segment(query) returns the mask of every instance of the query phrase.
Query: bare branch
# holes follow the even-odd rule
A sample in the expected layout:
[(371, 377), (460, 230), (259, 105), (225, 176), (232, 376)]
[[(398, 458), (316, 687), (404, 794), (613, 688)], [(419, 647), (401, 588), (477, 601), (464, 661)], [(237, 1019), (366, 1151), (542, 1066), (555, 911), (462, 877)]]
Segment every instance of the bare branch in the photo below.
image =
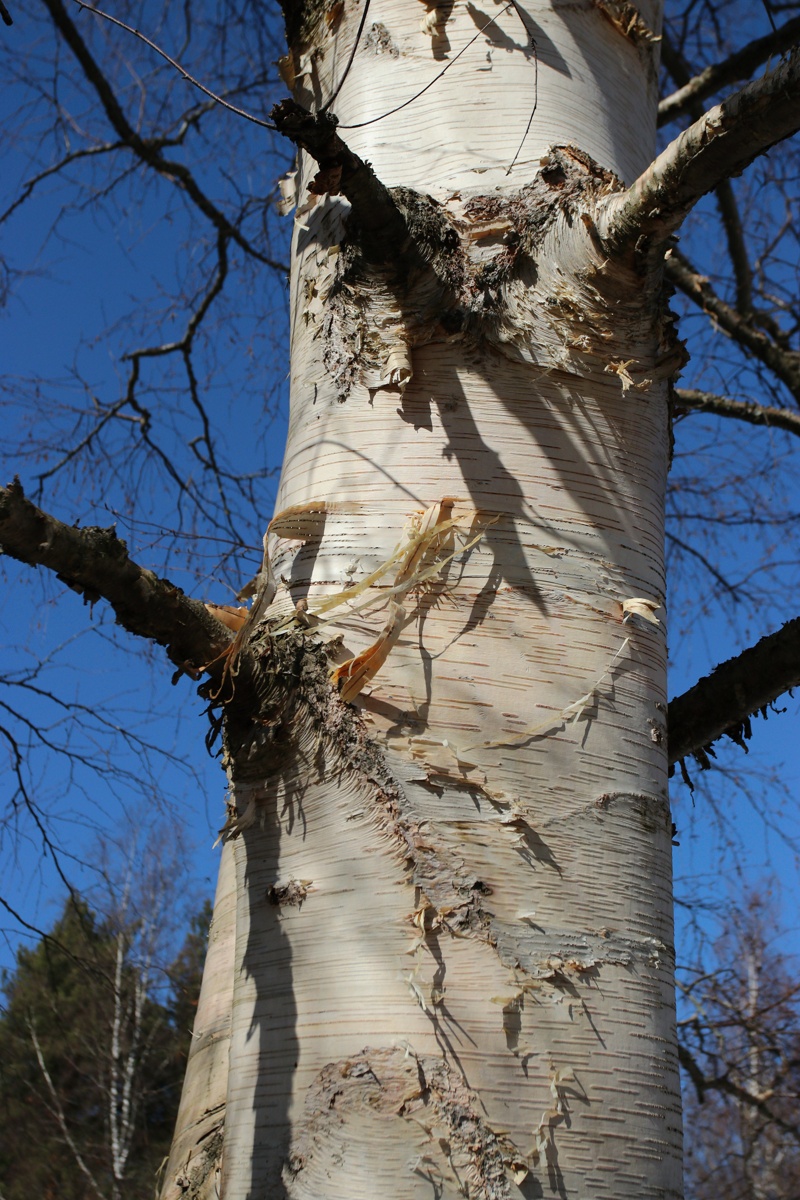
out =
[[(125, 139), (82, 148), (70, 152), (57, 162), (42, 170), (25, 183), (19, 196), (0, 215), (0, 223), (4, 222), (26, 201), (41, 182), (61, 172), (67, 167), (78, 161), (110, 153), (117, 150), (129, 148), (129, 142)], [(221, 97), (215, 96), (214, 101), (208, 101), (195, 107), (180, 119), (178, 130), (174, 135), (157, 137), (148, 140), (148, 144), (154, 148), (161, 149), (183, 145), (187, 134), (192, 127), (197, 125), (203, 116), (213, 109), (218, 101), (228, 107), (236, 107), (230, 105)]]
[(674, 394), (678, 410), (704, 412), (726, 417), (731, 417), (751, 424), (779, 428), (800, 437), (800, 414), (772, 406), (763, 406), (754, 402), (740, 401), (727, 397), (694, 389), (686, 389), (676, 388)]
[(785, 692), (800, 684), (800, 618), (794, 618), (777, 631), (718, 666), (686, 692), (669, 702), (669, 762), (673, 764), (705, 748), (725, 734), (742, 745), (749, 734), (749, 717), (760, 711), (764, 714), (769, 706)]
[(675, 80), (683, 85), (675, 92), (661, 101), (658, 108), (658, 125), (662, 126), (690, 112), (693, 104), (704, 100), (729, 85), (746, 79), (772, 55), (781, 54), (792, 47), (800, 38), (800, 17), (795, 17), (773, 32), (751, 42), (722, 62), (708, 67), (686, 82), (677, 79), (672, 63), (676, 60), (675, 52), (662, 54), (665, 64)]
[(175, 353), (185, 354), (190, 352), (197, 331), (215, 298), (222, 292), (228, 272), (227, 236), (221, 233), (217, 237), (217, 269), (210, 285), (197, 308), (192, 314), (182, 337), (178, 340), (128, 352), (123, 357), (129, 362), (139, 358), (159, 357)]
[(316, 186), (319, 191), (341, 192), (350, 202), (361, 232), (360, 243), (366, 257), (374, 261), (385, 261), (399, 252), (407, 238), (406, 222), (387, 189), (376, 176), (370, 165), (354, 154), (336, 132), (338, 123), (336, 117), (326, 112), (312, 114), (289, 98), (274, 107), (271, 115), (279, 132), (308, 153), (321, 167), (320, 176), (324, 177)]
[(104, 1194), (100, 1188), (93, 1174), (83, 1158), (70, 1132), (58, 1094), (46, 1065), (33, 1022), (28, 1020), (28, 1028), (38, 1064), (46, 1085), (53, 1106), (50, 1110), (58, 1124), (64, 1139), (73, 1155), (75, 1162), (99, 1200), (105, 1200)]
[(684, 541), (673, 533), (667, 532), (666, 539), (685, 553), (690, 555), (698, 560), (724, 591), (726, 591), (734, 602), (740, 600), (739, 591), (736, 585), (730, 583), (702, 552), (692, 545)]
[(723, 223), (736, 285), (736, 309), (744, 315), (752, 313), (752, 274), (741, 219), (732, 184), (729, 179), (724, 179), (716, 188), (715, 195)]
[[(744, 315), (752, 311), (752, 273), (740, 215), (732, 183), (728, 178), (720, 182), (715, 191), (717, 203), (721, 215), (736, 283), (737, 297), (737, 307)], [(690, 80), (690, 71), (684, 60), (665, 35), (662, 39), (662, 60), (677, 83), (684, 84)], [(698, 98), (687, 100), (687, 111), (694, 122), (704, 117), (703, 107)]]
[(6, 899), (0, 896), (0, 905), (14, 920), (22, 929), (61, 952), (73, 962), (82, 965), (82, 961), (64, 945), (51, 935), (26, 921), (19, 912), (12, 907)]
[(276, 129), (273, 124), (263, 120), (231, 103), (210, 89), (189, 73), (185, 68), (142, 32), (108, 13), (80, 0), (75, 0), (79, 7), (108, 21), (136, 37), (152, 49), (174, 68), (183, 78), (201, 91), (217, 104), (261, 127), (271, 130)]
[(800, 1127), (785, 1120), (768, 1105), (764, 1099), (738, 1084), (726, 1074), (712, 1077), (707, 1077), (689, 1050), (679, 1042), (678, 1050), (679, 1062), (690, 1077), (700, 1099), (706, 1091), (716, 1090), (732, 1097), (757, 1111), (769, 1122), (798, 1139), (800, 1135)]
[(60, 172), (73, 163), (82, 159), (109, 153), (117, 149), (125, 147), (126, 143), (122, 141), (116, 141), (77, 150), (68, 154), (58, 162), (43, 170), (26, 182), (19, 196), (0, 215), (0, 223), (4, 222), (30, 197), (37, 185), (46, 179)]
[(719, 185), (722, 180), (739, 173), (758, 156), (800, 129), (800, 48), (794, 48), (791, 54), (774, 70), (730, 96), (682, 132), (654, 161), (624, 194), (609, 201), (608, 222), (605, 238), (612, 251), (661, 245), (678, 227), (699, 199)]
[(0, 545), (5, 554), (30, 565), (44, 565), (92, 604), (101, 598), (110, 602), (119, 623), (131, 633), (153, 639), (166, 648), (171, 661), (194, 674), (208, 668), (230, 645), (232, 638), (228, 630), (207, 612), (203, 604), (187, 597), (179, 588), (135, 563), (114, 530), (89, 527), (83, 529), (67, 526), (26, 500), (18, 479), (5, 488), (0, 488)]
[(220, 234), (227, 237), (259, 262), (282, 272), (287, 270), (286, 266), (261, 253), (213, 203), (197, 183), (192, 173), (184, 163), (167, 159), (163, 156), (158, 139), (143, 138), (130, 124), (106, 77), (67, 12), (61, 0), (43, 0), (55, 25), (79, 62), (87, 79), (99, 96), (107, 117), (118, 136), (142, 161), (183, 191), (196, 207), (214, 226)]
[(748, 350), (758, 359), (771, 369), (780, 380), (785, 383), (796, 399), (800, 402), (800, 353), (780, 346), (764, 332), (756, 327), (753, 321), (738, 312), (718, 296), (707, 278), (698, 272), (681, 252), (674, 248), (666, 259), (665, 272), (668, 279), (714, 319), (721, 329)]

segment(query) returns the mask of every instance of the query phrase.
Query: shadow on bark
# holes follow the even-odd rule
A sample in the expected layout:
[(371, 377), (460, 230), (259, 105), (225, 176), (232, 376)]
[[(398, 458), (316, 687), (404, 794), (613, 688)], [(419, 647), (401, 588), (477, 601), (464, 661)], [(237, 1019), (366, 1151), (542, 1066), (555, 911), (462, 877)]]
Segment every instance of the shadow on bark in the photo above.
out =
[(289, 1160), (290, 1136), (288, 1106), (293, 1090), (293, 1076), (299, 1059), (290, 944), (282, 929), (282, 914), (287, 907), (296, 912), (302, 905), (302, 898), (282, 903), (277, 870), (281, 816), (272, 814), (263, 829), (258, 824), (244, 831), (237, 851), (245, 856), (244, 871), (245, 894), (249, 923), (241, 968), (252, 990), (251, 1018), (243, 1052), (247, 1058), (247, 1074), (255, 1076), (252, 1088), (253, 1153), (249, 1186), (239, 1193), (244, 1199), (267, 1195), (273, 1200), (285, 1200), (287, 1194), (282, 1174)]

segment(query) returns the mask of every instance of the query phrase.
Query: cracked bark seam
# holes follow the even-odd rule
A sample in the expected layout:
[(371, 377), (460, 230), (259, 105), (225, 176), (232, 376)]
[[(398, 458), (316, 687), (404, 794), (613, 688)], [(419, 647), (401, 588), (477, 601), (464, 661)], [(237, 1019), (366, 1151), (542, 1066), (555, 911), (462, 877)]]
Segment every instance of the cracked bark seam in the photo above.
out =
[[(268, 732), (261, 746), (273, 771), (293, 753), (310, 760), (318, 755), (320, 747), (330, 747), (332, 764), (326, 759), (325, 773), (343, 768), (349, 770), (372, 799), (374, 818), (405, 865), (410, 884), (417, 889), (416, 909), (409, 919), (424, 940), (443, 929), (458, 937), (471, 937), (490, 948), (501, 965), (525, 977), (532, 986), (550, 985), (560, 990), (560, 978), (618, 962), (626, 965), (653, 960), (653, 944), (621, 935), (600, 938), (590, 930), (573, 934), (552, 929), (556, 942), (546, 953), (529, 931), (493, 917), (483, 900), (491, 892), (452, 853), (433, 846), (404, 784), (387, 761), (384, 749), (371, 738), (357, 710), (343, 702), (329, 681), (329, 667), (323, 647), (301, 636), (297, 644), (272, 652), (266, 632), (266, 655), (260, 656), (257, 641), (251, 648), (248, 671), (262, 672), (263, 680), (240, 674), (227, 713), (247, 715), (248, 730), (236, 732), (229, 727), (225, 742), (230, 755), (232, 735), (239, 746), (232, 758), (249, 760), (246, 774), (236, 779), (236, 805), (223, 832), (230, 839), (256, 821), (264, 805), (275, 800), (257, 782), (262, 776), (261, 756), (248, 753), (247, 742)], [(631, 793), (607, 793), (592, 802), (591, 808), (606, 807)]]

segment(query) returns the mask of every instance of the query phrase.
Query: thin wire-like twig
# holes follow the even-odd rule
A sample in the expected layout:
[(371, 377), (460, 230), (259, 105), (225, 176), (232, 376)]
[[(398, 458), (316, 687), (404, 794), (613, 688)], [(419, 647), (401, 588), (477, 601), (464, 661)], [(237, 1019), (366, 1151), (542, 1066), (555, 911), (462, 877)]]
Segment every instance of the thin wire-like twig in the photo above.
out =
[(538, 72), (539, 66), (537, 44), (535, 38), (526, 25), (523, 12), (517, 0), (510, 0), (529, 40), (529, 49), (533, 52), (534, 62), (534, 104), (526, 128), (518, 148), (506, 173), (510, 174), (521, 152), (530, 130), (538, 105)]
[[(413, 103), (442, 78), (442, 77), (491, 25), (495, 23), (496, 18), (490, 18), (453, 58), (449, 60), (438, 74), (416, 94), (391, 110), (381, 115), (359, 123), (339, 126), (340, 129), (347, 130), (362, 128), (383, 120), (407, 107)], [(514, 0), (510, 1), (501, 11), (498, 15), (502, 16), (512, 8), (516, 7)]]
[(143, 33), (130, 25), (100, 9), (85, 3), (81, 0), (75, 0), (79, 7), (105, 19), (137, 37), (146, 44), (178, 71), (181, 76), (223, 107), (261, 127), (273, 131), (277, 131), (276, 126), (271, 122), (259, 118), (245, 110), (232, 104), (214, 92), (189, 73), (183, 66)]
[(531, 48), (533, 52), (535, 73), (534, 78), (534, 101), (532, 110), (524, 133), (513, 159), (506, 172), (507, 175), (510, 174), (518, 159), (530, 131), (531, 127), (538, 105), (538, 54), (535, 40), (531, 35)]
[[(185, 79), (223, 107), (261, 127), (273, 131), (277, 131), (275, 124), (257, 117), (253, 114), (227, 101), (202, 83), (153, 41), (140, 31), (108, 13), (81, 0), (75, 0), (79, 7), (105, 19), (141, 40), (172, 66)], [(443, 76), (495, 21), (497, 17), (491, 17), (431, 81), (410, 98), (382, 115), (358, 123), (338, 126), (343, 130), (360, 129), (383, 120), (411, 105), (440, 80)], [(510, 173), (518, 159), (528, 135), (538, 106), (538, 57), (536, 43), (525, 24), (520, 7), (516, 0), (511, 0), (497, 15), (501, 16), (513, 8), (525, 29), (534, 58), (534, 104), (523, 137), (506, 173)], [(320, 111), (327, 112), (337, 97), (352, 66), (365, 25), (370, 0), (365, 1), (358, 29), (344, 73), (329, 99)]]
[(345, 70), (338, 84), (329, 99), (320, 111), (327, 112), (339, 94), (352, 66), (361, 38), (369, 8), (370, 0), (364, 0), (364, 5), (358, 29)]

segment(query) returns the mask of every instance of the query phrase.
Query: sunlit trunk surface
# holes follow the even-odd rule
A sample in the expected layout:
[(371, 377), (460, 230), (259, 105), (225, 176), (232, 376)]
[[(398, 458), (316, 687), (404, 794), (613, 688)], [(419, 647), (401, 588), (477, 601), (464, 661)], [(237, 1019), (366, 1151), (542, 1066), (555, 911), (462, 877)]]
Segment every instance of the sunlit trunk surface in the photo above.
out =
[[(277, 592), (253, 644), (280, 666), (284, 690), (265, 682), (259, 708), (227, 743), (233, 786), (228, 846), (236, 868), (236, 951), (232, 979), (227, 947), (212, 943), (197, 1032), (214, 1044), (193, 1056), (164, 1197), (221, 1195), (227, 1200), (403, 1200), (559, 1196), (573, 1200), (659, 1200), (680, 1195), (680, 1122), (674, 1037), (670, 822), (666, 789), (663, 522), (670, 342), (657, 279), (606, 256), (597, 228), (606, 198), (644, 170), (654, 150), (658, 4), (612, 2), (427, 5), (416, 0), (372, 0), (354, 61), (333, 107), (344, 139), (386, 185), (433, 198), (419, 205), (397, 192), (413, 237), (431, 238), (454, 266), (447, 293), (429, 274), (358, 262), (341, 195), (307, 196), (318, 166), (303, 155), (298, 178), (292, 280), (291, 418), (283, 475), (267, 548)], [(323, 105), (345, 72), (363, 7), (346, 2), (293, 8), (287, 73), (305, 107)], [(231, 1016), (207, 1009), (218, 989)]]

